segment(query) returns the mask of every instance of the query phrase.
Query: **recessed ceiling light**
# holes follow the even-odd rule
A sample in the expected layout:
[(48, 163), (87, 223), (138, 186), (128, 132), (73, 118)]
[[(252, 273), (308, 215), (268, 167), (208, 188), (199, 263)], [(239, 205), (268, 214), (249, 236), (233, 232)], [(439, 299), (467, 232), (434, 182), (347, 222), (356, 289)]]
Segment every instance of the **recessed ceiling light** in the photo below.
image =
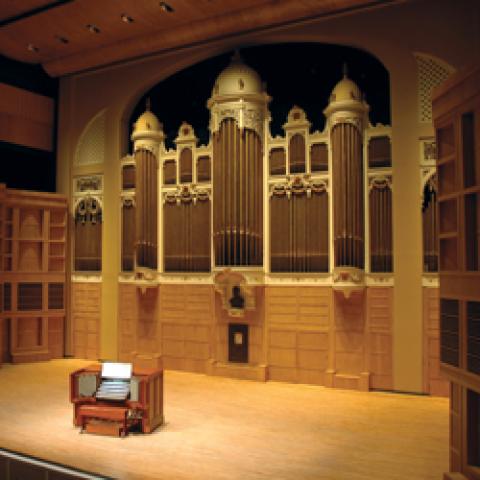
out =
[(34, 45), (30, 43), (29, 45), (28, 43), (27, 49), (32, 52), (36, 53), (39, 52), (39, 48)]
[(164, 12), (172, 13), (174, 11), (173, 7), (165, 2), (161, 1), (159, 4), (162, 10), (166, 11)]
[(121, 20), (125, 23), (133, 23), (134, 21), (134, 19), (128, 15), (126, 14), (122, 14), (121, 16)]
[(60, 43), (67, 44), (69, 43), (69, 40), (65, 37), (58, 35), (55, 36), (55, 37)]
[(95, 25), (93, 24), (90, 24), (86, 25), (86, 27), (91, 33), (96, 33), (96, 34), (100, 33), (100, 29)]

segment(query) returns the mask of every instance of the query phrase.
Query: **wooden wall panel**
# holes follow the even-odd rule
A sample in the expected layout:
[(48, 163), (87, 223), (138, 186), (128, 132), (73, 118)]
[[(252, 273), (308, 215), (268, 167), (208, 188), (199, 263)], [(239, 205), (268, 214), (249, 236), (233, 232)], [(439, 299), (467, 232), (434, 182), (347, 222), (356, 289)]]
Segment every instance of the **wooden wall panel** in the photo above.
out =
[(64, 358), (64, 317), (48, 317), (48, 345), (49, 351), (51, 358)]
[(12, 86), (0, 83), (0, 140), (46, 151), (53, 151), (54, 100), (47, 97)]
[(140, 288), (132, 284), (119, 284), (119, 310), (118, 314), (119, 322), (119, 356), (122, 361), (133, 361), (136, 354), (150, 356), (160, 354), (161, 348), (161, 336), (159, 314), (159, 288), (149, 288), (142, 292)]
[(328, 360), (328, 328), (331, 312), (331, 289), (324, 287), (267, 287), (265, 300), (267, 331), (267, 342), (269, 377), (272, 380), (319, 384), (324, 384), (324, 373), (327, 368)]
[(9, 336), (10, 338), (9, 329), (9, 324), (10, 320), (8, 318), (4, 318), (0, 317), (0, 363), (10, 362), (9, 345)]
[(367, 315), (369, 327), (369, 365), (368, 369), (371, 373), (370, 380), (370, 387), (374, 389), (390, 390), (393, 389), (393, 366), (392, 362), (393, 356), (393, 339), (392, 335), (393, 319), (392, 311), (393, 305), (393, 288), (389, 287), (369, 287), (367, 290)]
[(214, 317), (214, 291), (213, 286), (193, 285), (161, 285), (160, 290), (160, 302), (159, 307), (162, 332), (161, 347), (163, 362), (165, 368), (177, 369), (205, 373), (208, 367), (208, 361), (212, 356), (212, 332)]
[(448, 396), (450, 391), (449, 382), (440, 376), (440, 328), (439, 305), (439, 288), (424, 288), (423, 290), (423, 308), (424, 340), (424, 388), (426, 393), (439, 396)]
[(71, 306), (73, 325), (73, 346), (74, 356), (78, 358), (95, 359), (99, 359), (100, 331), (101, 305), (101, 283), (72, 283), (72, 299)]
[(136, 290), (138, 312), (137, 335), (137, 352), (141, 354), (154, 354), (159, 353), (159, 342), (158, 340), (160, 336), (158, 316), (159, 291), (158, 288), (149, 288), (143, 292), (139, 289)]
[(462, 422), (462, 413), (464, 390), (461, 386), (451, 382), (450, 413), (450, 471), (454, 472), (462, 470), (462, 460), (461, 456), (462, 448), (462, 431), (463, 427)]
[(363, 293), (352, 293), (350, 297), (346, 298), (340, 293), (334, 294), (334, 306), (335, 346), (334, 350), (335, 366), (335, 371), (337, 375), (348, 375), (359, 376), (361, 372), (365, 371), (365, 367), (364, 363), (366, 343), (365, 334), (365, 324), (364, 297)]
[(137, 293), (136, 295), (137, 286), (130, 284), (119, 284), (119, 310), (118, 315), (119, 323), (118, 325), (119, 345), (118, 349), (119, 353), (119, 359), (122, 361), (129, 362), (133, 361), (132, 355), (137, 349), (136, 345), (137, 315)]

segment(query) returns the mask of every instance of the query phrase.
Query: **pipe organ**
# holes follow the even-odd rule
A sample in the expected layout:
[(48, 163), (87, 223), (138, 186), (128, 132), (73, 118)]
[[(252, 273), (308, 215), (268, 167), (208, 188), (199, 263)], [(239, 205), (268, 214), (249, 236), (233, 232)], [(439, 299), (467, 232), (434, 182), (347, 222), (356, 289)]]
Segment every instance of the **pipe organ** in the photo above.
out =
[[(118, 254), (119, 281), (118, 346), (120, 360), (131, 361), (133, 355), (161, 358), (165, 368), (182, 369), (214, 374), (240, 375), (244, 378), (307, 382), (345, 388), (392, 388), (392, 304), (394, 281), (393, 268), (392, 203), (394, 183), (390, 146), (390, 126), (369, 124), (368, 108), (356, 83), (344, 76), (334, 88), (325, 111), (326, 122), (323, 131), (313, 131), (303, 109), (293, 105), (283, 126), (284, 135), (272, 136), (270, 129), (269, 97), (257, 73), (236, 58), (216, 79), (207, 105), (210, 115), (208, 144), (200, 145), (192, 126), (183, 122), (172, 147), (166, 147), (162, 124), (149, 109), (136, 120), (132, 135), (133, 153), (121, 159), (121, 189), (116, 211), (123, 224), (117, 229), (123, 245)], [(230, 365), (231, 344), (247, 347), (241, 370)], [(242, 328), (230, 337), (230, 326), (235, 323)], [(111, 214), (111, 204), (102, 210), (102, 218)]]
[[(327, 273), (342, 269), (392, 273), (392, 183), (389, 127), (369, 125), (368, 108), (356, 84), (345, 75), (333, 89), (328, 106), (324, 111), (327, 121), (323, 132), (311, 132), (304, 110), (294, 105), (284, 126), (285, 137), (271, 137), (269, 130), (268, 96), (257, 73), (235, 56), (229, 66), (218, 76), (207, 104), (210, 114), (210, 143), (199, 146), (192, 126), (184, 122), (180, 127), (174, 149), (165, 148), (162, 125), (148, 108), (137, 120), (132, 135), (134, 154), (122, 162), (122, 271), (134, 271), (142, 278), (142, 271), (187, 272), (205, 272), (224, 267), (256, 267), (272, 273)], [(366, 247), (370, 261), (365, 265)]]

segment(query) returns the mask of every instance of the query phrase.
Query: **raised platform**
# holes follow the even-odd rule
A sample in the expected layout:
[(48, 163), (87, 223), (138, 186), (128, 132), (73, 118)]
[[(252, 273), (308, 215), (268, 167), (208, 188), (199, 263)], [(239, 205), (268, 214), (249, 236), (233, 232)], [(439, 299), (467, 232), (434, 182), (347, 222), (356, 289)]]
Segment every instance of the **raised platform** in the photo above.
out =
[(54, 360), (47, 362), (17, 365), (3, 364), (0, 372), (0, 448), (5, 448), (60, 464), (110, 477), (128, 480), (226, 480), (230, 479), (261, 480), (267, 479), (398, 480), (400, 471), (402, 479), (440, 480), (448, 467), (448, 399), (433, 397), (331, 389), (319, 386), (270, 382), (258, 382), (173, 371), (165, 372), (165, 410), (166, 424), (151, 434), (130, 434), (124, 439), (99, 435), (82, 435), (72, 424), (72, 410), (68, 394), (69, 372), (89, 365), (92, 361), (70, 360)]

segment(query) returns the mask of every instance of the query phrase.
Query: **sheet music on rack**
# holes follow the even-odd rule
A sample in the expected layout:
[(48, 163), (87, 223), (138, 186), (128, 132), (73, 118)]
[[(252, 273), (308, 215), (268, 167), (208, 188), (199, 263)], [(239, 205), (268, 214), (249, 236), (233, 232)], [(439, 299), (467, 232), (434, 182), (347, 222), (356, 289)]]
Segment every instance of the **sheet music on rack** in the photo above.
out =
[(132, 372), (132, 364), (108, 362), (104, 362), (102, 365), (102, 369), (101, 373), (102, 381), (96, 393), (96, 399), (108, 400), (123, 401), (127, 399), (130, 393), (130, 383)]

